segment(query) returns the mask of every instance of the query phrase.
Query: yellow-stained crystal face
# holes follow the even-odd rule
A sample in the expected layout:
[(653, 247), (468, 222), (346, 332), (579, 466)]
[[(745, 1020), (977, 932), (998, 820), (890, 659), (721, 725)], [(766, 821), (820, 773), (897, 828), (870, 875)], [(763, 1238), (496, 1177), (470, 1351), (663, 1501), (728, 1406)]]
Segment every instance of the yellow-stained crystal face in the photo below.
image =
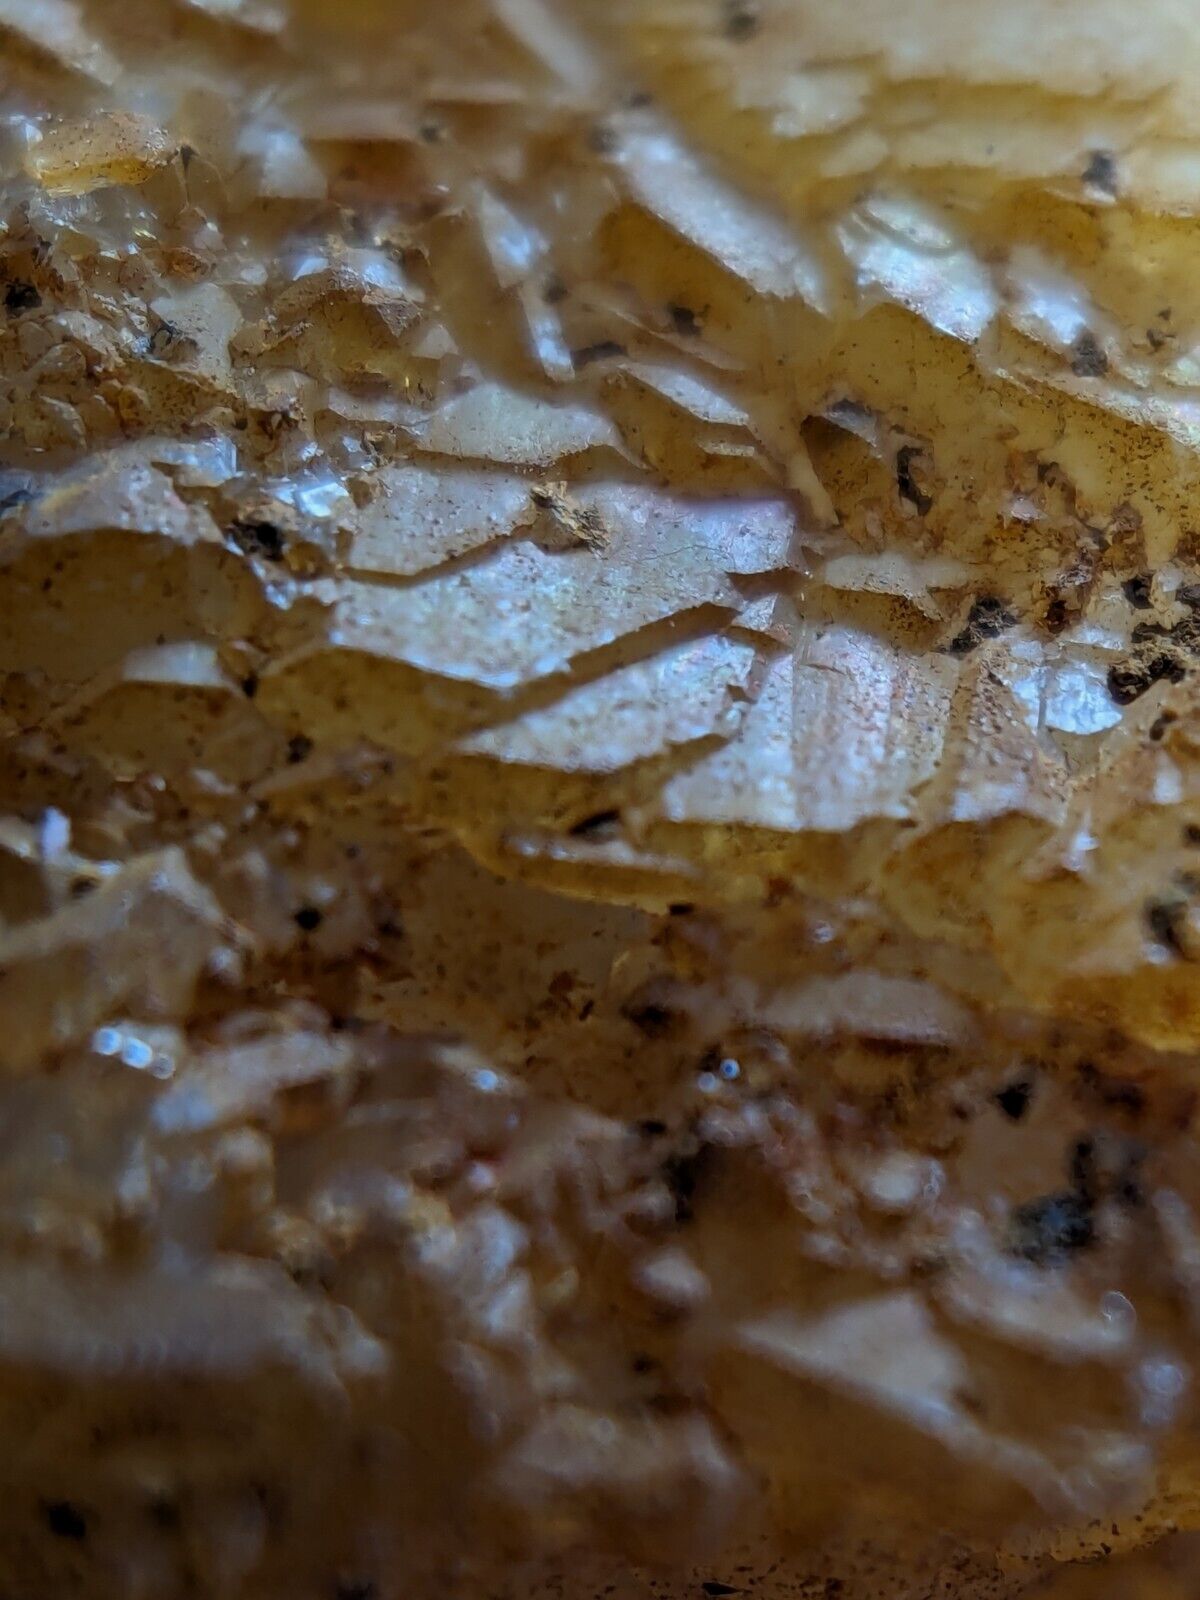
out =
[[(363, 0), (0, 0), (0, 1432), (0, 1591), (101, 1599), (391, 1600), (404, 1594), (831, 1597), (1016, 1596), (1073, 1556), (1097, 1560), (1199, 1519), (1192, 1386), (1200, 1318), (1200, 1191), (1193, 1125), (1200, 1019), (1200, 349), (1200, 27), (1187, 0), (843, 0)], [(1189, 1545), (1128, 1579), (1186, 1600)]]

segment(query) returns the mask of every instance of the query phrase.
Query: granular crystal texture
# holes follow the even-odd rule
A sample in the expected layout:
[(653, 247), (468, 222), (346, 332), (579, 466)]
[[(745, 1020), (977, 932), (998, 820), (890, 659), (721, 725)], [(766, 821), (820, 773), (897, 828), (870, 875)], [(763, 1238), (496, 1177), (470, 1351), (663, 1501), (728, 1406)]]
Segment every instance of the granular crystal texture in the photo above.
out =
[(1200, 304), (1191, 246), (1200, 200), (1200, 29), (1179, 0), (1007, 0), (461, 0), (441, 8), (404, 0), (0, 0), (0, 1421), (0, 1593), (104, 1599), (387, 1600), (420, 1596), (845, 1599), (1145, 1593), (1186, 1600), (1200, 1510), (1195, 1401), (1200, 1285), (1195, 1056), (1200, 1040)]

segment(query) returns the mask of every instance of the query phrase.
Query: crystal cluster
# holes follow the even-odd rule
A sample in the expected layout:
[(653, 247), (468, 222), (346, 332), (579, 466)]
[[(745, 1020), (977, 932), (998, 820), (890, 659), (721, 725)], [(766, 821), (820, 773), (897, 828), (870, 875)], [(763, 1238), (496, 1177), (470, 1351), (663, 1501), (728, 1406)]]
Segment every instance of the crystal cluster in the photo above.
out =
[[(0, 0), (0, 1014), (6, 1071), (0, 1084), (0, 1589), (54, 1596), (379, 1600), (430, 1593), (505, 1595), (1015, 1596), (1199, 1522), (1193, 1388), (1200, 1323), (1200, 1173), (1194, 1124), (1200, 945), (1200, 297), (1187, 248), (1200, 195), (1200, 33), (1177, 4), (970, 0), (461, 0), (443, 9), (407, 0)], [(1191, 1545), (1113, 1567), (1174, 1596)]]

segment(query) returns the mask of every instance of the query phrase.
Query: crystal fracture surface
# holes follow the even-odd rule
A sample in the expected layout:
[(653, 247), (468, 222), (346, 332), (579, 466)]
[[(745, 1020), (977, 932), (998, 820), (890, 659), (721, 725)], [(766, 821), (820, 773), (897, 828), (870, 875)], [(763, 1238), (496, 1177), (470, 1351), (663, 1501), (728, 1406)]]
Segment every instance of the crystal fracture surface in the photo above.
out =
[(362, 0), (0, 0), (0, 1419), (0, 1591), (18, 1596), (382, 1600), (429, 1595), (986, 1597), (1063, 1592), (1103, 1563), (1173, 1600), (1195, 1552), (1127, 1553), (1200, 1520), (1194, 1384), (1200, 1335), (1200, 1161), (1195, 1124), (1200, 1015), (1200, 301), (1191, 255), (1200, 195), (1200, 30), (1182, 0), (1114, 1), (817, 0)]

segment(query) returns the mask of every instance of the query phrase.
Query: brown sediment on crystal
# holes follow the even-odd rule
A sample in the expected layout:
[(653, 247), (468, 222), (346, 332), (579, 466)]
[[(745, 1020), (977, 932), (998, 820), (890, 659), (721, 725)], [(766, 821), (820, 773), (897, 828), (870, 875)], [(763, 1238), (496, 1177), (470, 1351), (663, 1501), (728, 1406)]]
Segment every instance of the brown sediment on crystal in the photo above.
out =
[(1171, 4), (1022, 6), (472, 0), (447, 8), (242, 0), (0, 1), (8, 57), (0, 276), (0, 1002), (6, 1081), (0, 1089), (0, 1401), (14, 1446), (0, 1521), (0, 1588), (97, 1595), (200, 1592), (364, 1600), (433, 1587), (523, 1594), (644, 1584), (612, 1563), (656, 1564), (670, 1592), (1016, 1594), (1063, 1558), (1104, 1556), (1195, 1519), (1192, 1383), (1199, 1255), (1193, 1126), (1200, 920), (1196, 492), (1195, 31)]

